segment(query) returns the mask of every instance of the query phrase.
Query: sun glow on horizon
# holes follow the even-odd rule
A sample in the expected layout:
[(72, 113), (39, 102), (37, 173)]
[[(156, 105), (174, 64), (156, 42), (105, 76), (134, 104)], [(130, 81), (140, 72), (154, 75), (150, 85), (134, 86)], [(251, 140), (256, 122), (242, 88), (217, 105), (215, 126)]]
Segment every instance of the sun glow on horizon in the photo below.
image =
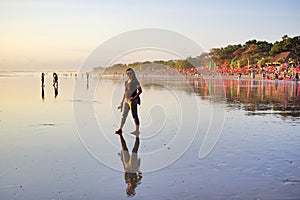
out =
[(39, 1), (35, 0), (26, 1), (20, 0), (2, 0), (0, 4), (0, 21), (1, 25), (0, 40), (0, 70), (26, 70), (55, 69), (74, 70), (78, 69), (91, 52), (101, 44), (116, 35), (133, 30), (151, 27), (171, 30), (187, 36), (197, 42), (206, 52), (215, 47), (220, 47), (236, 43), (243, 43), (252, 38), (273, 42), (280, 39), (285, 34), (292, 36), (299, 34), (299, 13), (297, 9), (300, 5), (299, 1), (291, 0), (255, 1), (239, 3), (233, 0), (225, 1), (216, 0), (211, 2), (190, 0), (185, 3), (179, 0), (154, 2), (140, 1), (135, 0), (120, 2), (104, 0), (98, 1), (61, 1), (55, 0), (50, 2), (43, 0)]

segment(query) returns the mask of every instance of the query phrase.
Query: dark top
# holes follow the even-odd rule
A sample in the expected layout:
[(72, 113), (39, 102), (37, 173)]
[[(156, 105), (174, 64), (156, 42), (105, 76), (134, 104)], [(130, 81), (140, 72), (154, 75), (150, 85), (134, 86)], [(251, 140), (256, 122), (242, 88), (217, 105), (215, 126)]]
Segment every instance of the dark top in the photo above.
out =
[(139, 85), (140, 87), (140, 84), (138, 80), (133, 80), (135, 81), (131, 81), (129, 84), (127, 80), (125, 83), (125, 98), (126, 98), (130, 99), (128, 98), (133, 97), (137, 94), (137, 89)]
[(54, 76), (54, 81), (57, 82), (58, 81), (58, 77), (56, 73)]

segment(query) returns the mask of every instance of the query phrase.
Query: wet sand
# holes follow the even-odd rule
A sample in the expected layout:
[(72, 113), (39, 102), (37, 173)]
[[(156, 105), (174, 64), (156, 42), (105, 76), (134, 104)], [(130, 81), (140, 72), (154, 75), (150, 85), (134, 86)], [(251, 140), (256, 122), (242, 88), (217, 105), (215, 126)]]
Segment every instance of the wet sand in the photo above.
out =
[[(142, 179), (135, 189), (134, 199), (299, 199), (300, 195), (300, 99), (299, 88), (295, 82), (286, 82), (205, 78), (178, 79), (140, 78), (143, 88), (142, 103), (139, 109), (141, 124), (140, 146), (137, 153), (141, 161), (140, 170)], [(0, 199), (127, 199), (123, 165), (119, 155), (121, 151), (120, 137), (113, 133), (118, 128), (120, 112), (117, 108), (123, 89), (123, 78), (106, 78), (99, 81), (99, 77), (82, 75), (74, 76), (59, 76), (58, 92), (53, 88), (51, 74), (46, 75), (44, 93), (41, 89), (40, 74), (0, 76), (1, 101), (0, 110), (1, 163), (0, 168)], [(129, 151), (133, 148), (135, 137), (129, 133), (134, 128), (132, 119), (129, 115), (123, 132)], [(207, 154), (201, 154), (205, 149)]]

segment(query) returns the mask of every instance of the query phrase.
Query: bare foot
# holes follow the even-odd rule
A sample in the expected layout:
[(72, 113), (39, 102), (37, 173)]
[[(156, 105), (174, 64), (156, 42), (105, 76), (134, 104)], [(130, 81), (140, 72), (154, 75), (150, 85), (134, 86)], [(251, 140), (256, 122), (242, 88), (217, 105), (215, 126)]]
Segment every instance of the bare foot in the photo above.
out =
[(122, 129), (117, 129), (119, 130), (115, 131), (115, 134), (121, 135), (122, 133)]

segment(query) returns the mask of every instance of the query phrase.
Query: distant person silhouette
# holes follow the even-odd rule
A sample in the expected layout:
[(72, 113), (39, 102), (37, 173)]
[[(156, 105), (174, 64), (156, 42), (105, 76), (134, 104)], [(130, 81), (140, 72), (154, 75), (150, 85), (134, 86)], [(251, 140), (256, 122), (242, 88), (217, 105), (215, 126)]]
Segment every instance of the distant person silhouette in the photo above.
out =
[(87, 83), (87, 91), (89, 88), (89, 73), (86, 73)]
[(53, 73), (53, 85), (54, 87), (58, 87), (58, 75), (55, 73)]
[(119, 107), (117, 108), (120, 108), (122, 112), (122, 116), (119, 129), (114, 133), (119, 134), (121, 134), (124, 125), (129, 111), (130, 110), (136, 126), (136, 129), (130, 134), (135, 134), (133, 135), (139, 134), (140, 121), (139, 121), (137, 105), (139, 104), (140, 106), (140, 99), (139, 95), (142, 93), (142, 89), (139, 82), (136, 77), (134, 70), (132, 68), (128, 68), (126, 71), (127, 77), (128, 75), (128, 80), (125, 81), (125, 90), (122, 101), (121, 102)]
[(299, 75), (300, 74), (296, 73), (294, 79), (294, 81), (299, 81)]
[(130, 154), (127, 147), (126, 142), (121, 132), (119, 135), (122, 148), (120, 155), (124, 170), (124, 175), (125, 183), (127, 184), (126, 193), (127, 195), (132, 197), (136, 194), (135, 190), (138, 185), (141, 184), (142, 174), (139, 170), (141, 162), (140, 158), (138, 156), (138, 151), (140, 143), (140, 140), (137, 134), (135, 141), (134, 147), (133, 147), (131, 155)]
[(41, 75), (41, 79), (42, 85), (40, 86), (44, 87), (45, 74), (43, 72)]

